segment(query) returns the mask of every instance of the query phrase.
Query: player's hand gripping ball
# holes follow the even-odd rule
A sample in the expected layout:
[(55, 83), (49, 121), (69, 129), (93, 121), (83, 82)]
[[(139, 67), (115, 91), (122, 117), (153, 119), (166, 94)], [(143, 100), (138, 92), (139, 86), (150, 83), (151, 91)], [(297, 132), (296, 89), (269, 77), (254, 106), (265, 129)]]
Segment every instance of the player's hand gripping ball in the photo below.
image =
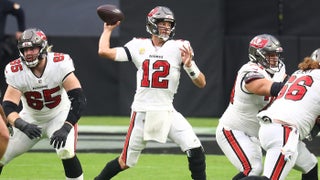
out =
[(106, 5), (102, 5), (97, 8), (97, 13), (100, 18), (109, 25), (113, 25), (117, 23), (117, 21), (122, 21), (124, 18), (124, 14), (120, 11), (122, 10), (118, 9), (115, 5), (108, 4), (104, 4)]

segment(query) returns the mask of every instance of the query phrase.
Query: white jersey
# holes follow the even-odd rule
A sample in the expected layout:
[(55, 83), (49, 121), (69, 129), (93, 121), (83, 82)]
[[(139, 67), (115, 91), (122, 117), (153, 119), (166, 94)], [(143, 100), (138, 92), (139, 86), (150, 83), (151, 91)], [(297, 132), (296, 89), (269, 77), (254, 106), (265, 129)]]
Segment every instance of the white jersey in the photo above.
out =
[(308, 71), (301, 71), (299, 70), (293, 73), (288, 81), (284, 87), (280, 92), (278, 97), (268, 109), (259, 113), (258, 116), (259, 117), (267, 116), (272, 119), (277, 119), (292, 125), (296, 126), (299, 131), (300, 135), (300, 139), (303, 139), (309, 134), (315, 123), (316, 118), (320, 115), (320, 70), (318, 69)]
[(249, 62), (244, 64), (238, 72), (234, 86), (232, 90), (230, 98), (230, 102), (226, 110), (220, 119), (222, 126), (228, 129), (244, 131), (246, 133), (250, 136), (258, 137), (259, 123), (256, 116), (258, 112), (264, 108), (274, 97), (264, 96), (257, 95), (249, 92), (245, 87), (244, 77), (251, 72), (257, 72), (263, 75), (267, 79), (277, 82), (283, 81), (285, 74), (285, 68), (284, 63), (280, 71), (275, 73), (273, 77), (272, 77), (267, 73), (265, 68), (253, 62)]
[(174, 109), (172, 103), (174, 98), (174, 94), (177, 92), (180, 76), (180, 72), (182, 65), (181, 52), (179, 48), (181, 47), (184, 41), (182, 40), (168, 40), (162, 47), (155, 47), (150, 39), (144, 38), (134, 38), (124, 46), (128, 49), (127, 54), (128, 60), (133, 62), (137, 68), (136, 79), (136, 91), (132, 107), (134, 111), (163, 110), (170, 110)]
[(69, 74), (75, 70), (72, 60), (68, 54), (56, 53), (50, 52), (47, 56), (47, 63), (44, 71), (41, 77), (36, 77), (28, 67), (23, 63), (21, 59), (14, 60), (7, 65), (5, 70), (6, 82), (11, 86), (17, 89), (22, 92), (22, 98), (21, 98), (23, 107), (22, 112), (26, 113), (31, 115), (35, 121), (40, 121), (49, 120), (53, 118), (67, 108), (68, 110), (70, 107), (70, 102), (66, 93), (62, 85), (65, 77)]

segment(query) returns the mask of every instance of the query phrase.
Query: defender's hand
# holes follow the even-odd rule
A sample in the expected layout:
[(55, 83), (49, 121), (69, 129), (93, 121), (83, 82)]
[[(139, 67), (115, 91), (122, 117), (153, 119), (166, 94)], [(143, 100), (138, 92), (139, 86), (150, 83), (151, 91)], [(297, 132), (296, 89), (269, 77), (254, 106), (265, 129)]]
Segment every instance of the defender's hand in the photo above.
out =
[(50, 145), (54, 144), (53, 145), (55, 149), (56, 148), (58, 149), (62, 147), (65, 147), (66, 142), (67, 138), (67, 137), (69, 133), (72, 128), (72, 125), (67, 123), (64, 123), (64, 124), (59, 130), (55, 131), (50, 139), (51, 139), (50, 141)]

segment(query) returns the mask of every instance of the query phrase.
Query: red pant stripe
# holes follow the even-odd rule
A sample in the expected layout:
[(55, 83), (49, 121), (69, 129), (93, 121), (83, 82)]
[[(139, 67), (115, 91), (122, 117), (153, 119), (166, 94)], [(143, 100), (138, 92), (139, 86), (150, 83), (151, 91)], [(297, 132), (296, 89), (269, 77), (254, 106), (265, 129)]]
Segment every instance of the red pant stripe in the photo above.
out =
[(231, 130), (225, 130), (223, 127), (223, 133), (231, 147), (237, 156), (240, 161), (242, 165), (244, 170), (243, 175), (244, 173), (247, 177), (248, 175), (252, 169), (251, 165), (245, 153), (239, 144), (237, 140), (233, 134)]
[[(285, 167), (286, 162), (284, 158), (284, 154), (283, 156), (281, 152), (280, 152), (277, 162), (278, 163), (276, 163), (270, 178), (272, 180), (277, 180), (279, 179), (284, 167)], [(289, 135), (291, 131), (291, 128), (287, 126), (283, 126), (284, 130), (283, 139), (283, 146), (284, 146), (288, 139)]]
[(127, 156), (127, 152), (128, 148), (131, 135), (132, 131), (134, 127), (135, 122), (136, 112), (133, 112), (130, 122), (130, 123), (127, 133), (125, 141), (123, 150), (122, 151), (121, 157), (124, 162), (126, 163)]

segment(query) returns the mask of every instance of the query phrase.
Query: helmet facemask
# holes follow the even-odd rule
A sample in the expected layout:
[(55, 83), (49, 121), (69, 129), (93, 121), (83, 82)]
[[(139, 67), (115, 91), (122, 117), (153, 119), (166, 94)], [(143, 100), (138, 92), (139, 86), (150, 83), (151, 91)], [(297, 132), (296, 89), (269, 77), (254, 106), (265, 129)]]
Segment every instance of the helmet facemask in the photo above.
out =
[[(24, 31), (18, 41), (18, 47), (20, 56), (23, 62), (30, 68), (36, 67), (38, 65), (39, 61), (45, 58), (47, 54), (48, 43), (45, 35), (41, 30), (35, 29), (29, 29), (25, 31)], [(30, 48), (33, 47), (39, 47), (40, 49), (38, 54), (35, 59), (31, 61), (27, 61), (26, 59), (27, 59), (24, 54), (24, 49), (26, 48)]]
[(283, 65), (282, 61), (281, 60), (280, 53), (278, 52), (260, 52), (262, 51), (258, 49), (257, 52), (260, 56), (258, 63), (262, 65), (262, 66), (266, 68), (266, 71), (270, 73), (271, 74), (275, 74), (273, 73), (279, 72)]
[[(173, 37), (175, 33), (175, 25), (176, 25), (173, 12), (168, 8), (163, 6), (158, 6), (150, 11), (150, 12), (147, 16), (146, 29), (149, 33), (158, 37), (164, 41), (167, 41), (168, 39)], [(171, 27), (169, 35), (163, 34), (162, 35), (159, 31), (160, 26), (159, 28), (158, 23), (160, 22), (169, 22), (171, 23)]]

